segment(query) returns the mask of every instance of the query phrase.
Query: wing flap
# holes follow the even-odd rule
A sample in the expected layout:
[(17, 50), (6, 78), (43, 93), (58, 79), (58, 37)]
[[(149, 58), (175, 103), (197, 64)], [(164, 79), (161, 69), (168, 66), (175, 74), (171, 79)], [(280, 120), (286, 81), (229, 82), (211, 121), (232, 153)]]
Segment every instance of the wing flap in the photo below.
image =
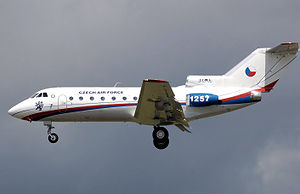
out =
[(148, 79), (143, 81), (139, 99), (137, 107), (135, 114), (135, 119), (136, 117), (138, 123), (142, 124), (151, 125), (161, 125), (180, 124), (189, 127), (189, 126), (186, 120), (180, 103), (175, 100), (174, 96), (175, 96), (172, 90), (170, 85), (167, 81), (152, 79)]
[(180, 129), (180, 130), (185, 131), (189, 133), (191, 133), (191, 131), (185, 128), (186, 127), (181, 124), (176, 124), (174, 125)]

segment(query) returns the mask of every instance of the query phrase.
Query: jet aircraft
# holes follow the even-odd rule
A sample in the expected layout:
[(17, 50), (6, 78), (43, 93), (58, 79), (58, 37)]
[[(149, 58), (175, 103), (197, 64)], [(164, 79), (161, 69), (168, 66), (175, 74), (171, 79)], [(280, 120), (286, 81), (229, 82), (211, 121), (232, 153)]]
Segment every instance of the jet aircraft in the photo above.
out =
[(133, 122), (144, 125), (151, 125), (154, 129), (152, 134), (154, 146), (158, 149), (165, 149), (169, 144), (169, 134), (167, 130), (164, 126), (173, 125), (186, 132), (190, 132), (189, 127), (189, 122), (202, 118), (214, 116), (249, 106), (261, 101), (262, 97), (262, 93), (266, 93), (270, 92), (279, 79), (282, 73), (287, 67), (296, 57), (299, 47), (297, 42), (285, 42), (273, 48), (258, 48), (230, 70), (223, 75), (189, 75), (186, 80), (186, 84), (176, 87), (171, 87), (167, 81), (156, 79), (144, 79), (141, 87), (63, 87), (49, 88), (38, 91), (34, 95), (12, 107), (8, 112), (11, 116), (28, 121), (39, 121), (44, 123), (48, 130), (48, 140), (52, 143), (58, 142), (58, 135), (53, 132), (53, 122)]

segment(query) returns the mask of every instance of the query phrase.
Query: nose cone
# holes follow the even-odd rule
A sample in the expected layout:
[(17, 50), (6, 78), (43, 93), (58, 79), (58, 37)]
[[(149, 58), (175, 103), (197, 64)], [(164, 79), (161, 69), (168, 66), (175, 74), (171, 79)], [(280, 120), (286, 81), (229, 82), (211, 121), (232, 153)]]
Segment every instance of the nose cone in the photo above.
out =
[(16, 106), (13, 106), (12, 108), (8, 110), (8, 114), (12, 116), (14, 116), (17, 112), (18, 111)]
[(26, 117), (26, 110), (28, 110), (29, 106), (28, 108), (28, 104), (26, 100), (25, 100), (14, 106), (10, 109), (8, 110), (8, 114), (16, 118), (22, 119), (25, 115)]

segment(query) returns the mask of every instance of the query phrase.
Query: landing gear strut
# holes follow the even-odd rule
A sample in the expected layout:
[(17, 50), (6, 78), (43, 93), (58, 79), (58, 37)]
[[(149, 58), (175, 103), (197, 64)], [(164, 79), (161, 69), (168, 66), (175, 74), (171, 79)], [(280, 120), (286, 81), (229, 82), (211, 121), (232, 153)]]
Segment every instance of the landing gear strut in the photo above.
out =
[(167, 129), (163, 127), (155, 126), (154, 125), (154, 129), (152, 134), (153, 138), (153, 142), (154, 146), (158, 149), (165, 149), (169, 144), (169, 137), (168, 139), (169, 135)]
[(48, 135), (48, 139), (50, 143), (56, 143), (58, 140), (59, 139), (57, 134), (52, 132), (52, 129), (54, 129), (53, 125), (52, 127), (52, 122), (44, 122), (44, 125), (48, 127), (47, 133)]

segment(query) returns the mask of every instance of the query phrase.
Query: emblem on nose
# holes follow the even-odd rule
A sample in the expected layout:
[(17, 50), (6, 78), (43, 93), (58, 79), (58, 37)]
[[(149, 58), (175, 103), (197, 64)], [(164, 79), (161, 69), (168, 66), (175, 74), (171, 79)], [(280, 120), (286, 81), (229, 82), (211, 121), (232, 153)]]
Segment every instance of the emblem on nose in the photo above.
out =
[(35, 107), (36, 105), (36, 110), (41, 111), (43, 109), (44, 105), (42, 101), (38, 101), (37, 103), (36, 101)]

